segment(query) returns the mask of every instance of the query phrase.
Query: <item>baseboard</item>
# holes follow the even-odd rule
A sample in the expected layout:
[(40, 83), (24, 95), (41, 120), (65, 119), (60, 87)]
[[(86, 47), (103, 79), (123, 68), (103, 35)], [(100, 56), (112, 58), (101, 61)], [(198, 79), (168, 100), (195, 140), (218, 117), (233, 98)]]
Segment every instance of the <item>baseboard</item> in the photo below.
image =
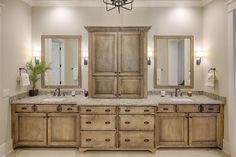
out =
[(229, 141), (223, 140), (223, 152), (228, 155), (230, 155), (230, 148)]
[(12, 152), (13, 148), (12, 147), (12, 140), (10, 140), (0, 145), (0, 157), (4, 157), (11, 152)]

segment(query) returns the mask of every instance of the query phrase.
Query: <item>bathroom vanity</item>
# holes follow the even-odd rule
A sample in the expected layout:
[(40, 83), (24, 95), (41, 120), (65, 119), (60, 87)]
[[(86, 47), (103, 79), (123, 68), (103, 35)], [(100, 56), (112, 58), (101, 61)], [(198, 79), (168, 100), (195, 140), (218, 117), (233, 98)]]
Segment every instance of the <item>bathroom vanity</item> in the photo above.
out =
[(148, 150), (155, 153), (156, 148), (167, 147), (217, 147), (222, 148), (223, 136), (223, 103), (219, 101), (214, 100), (202, 95), (189, 98), (178, 98), (168, 97), (162, 98), (156, 95), (152, 95), (145, 99), (91, 99), (80, 96), (73, 98), (69, 96), (63, 97), (40, 96), (32, 98), (28, 98), (17, 100), (12, 102), (12, 133), (14, 144), (14, 148), (21, 147), (77, 147), (80, 151), (93, 150)]

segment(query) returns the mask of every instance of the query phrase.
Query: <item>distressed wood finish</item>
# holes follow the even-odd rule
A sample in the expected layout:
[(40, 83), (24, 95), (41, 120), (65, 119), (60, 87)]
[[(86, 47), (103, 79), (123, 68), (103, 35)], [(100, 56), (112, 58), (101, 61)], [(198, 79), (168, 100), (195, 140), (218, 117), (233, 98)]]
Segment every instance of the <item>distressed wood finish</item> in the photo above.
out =
[(78, 131), (77, 127), (79, 126), (79, 115), (74, 113), (52, 113), (48, 114), (48, 145), (53, 146), (57, 146), (74, 147), (78, 147)]
[(60, 105), (55, 105), (57, 104), (53, 105), (54, 104), (50, 105), (43, 105), (39, 104), (41, 105), (35, 105), (35, 112), (39, 112), (43, 113), (48, 112), (46, 113), (59, 112), (61, 110)]
[(151, 27), (85, 27), (89, 33), (89, 97), (98, 98), (142, 98), (147, 97), (147, 32)]
[(158, 104), (157, 111), (157, 112), (162, 113), (176, 112), (176, 105), (164, 105), (160, 104), (159, 106)]
[(157, 128), (156, 132), (157, 136), (157, 146), (161, 147), (170, 146), (187, 146), (188, 144), (188, 115), (184, 113), (158, 113), (157, 116), (156, 120), (157, 122)]
[(80, 113), (83, 114), (116, 114), (116, 107), (106, 106), (101, 106), (97, 107), (91, 106), (81, 106), (80, 109)]
[(29, 111), (29, 113), (34, 112), (35, 108), (34, 110), (34, 105), (17, 105), (16, 108), (16, 112), (28, 113)]
[(16, 121), (14, 129), (15, 137), (15, 147), (18, 146), (46, 146), (47, 144), (47, 128), (46, 124), (47, 124), (46, 120), (46, 116), (48, 116), (44, 113), (16, 113), (15, 121)]
[(196, 113), (201, 111), (199, 109), (200, 105), (187, 105), (183, 104), (185, 105), (181, 104), (179, 105), (177, 105), (177, 112), (192, 113)]
[(154, 107), (147, 106), (143, 107), (145, 106), (137, 106), (139, 107), (135, 106), (121, 106), (123, 107), (119, 107), (119, 114), (130, 114), (128, 115), (133, 114), (155, 114), (155, 110)]

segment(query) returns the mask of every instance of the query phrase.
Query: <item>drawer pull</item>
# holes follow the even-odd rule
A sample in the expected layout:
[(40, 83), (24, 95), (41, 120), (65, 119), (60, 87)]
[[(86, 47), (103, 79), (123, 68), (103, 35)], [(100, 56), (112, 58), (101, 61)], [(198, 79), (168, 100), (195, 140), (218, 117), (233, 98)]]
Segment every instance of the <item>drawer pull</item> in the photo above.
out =
[(68, 111), (72, 111), (72, 108), (67, 108)]
[(27, 110), (27, 107), (22, 107), (21, 110)]
[(106, 120), (105, 124), (111, 124), (111, 122), (107, 121)]
[(92, 140), (88, 138), (87, 140), (86, 138), (86, 142), (90, 142)]
[(105, 112), (111, 112), (111, 110), (110, 109), (106, 109)]
[(144, 142), (149, 142), (151, 140), (147, 139), (144, 139)]
[(125, 109), (125, 112), (130, 112), (130, 109)]
[(59, 112), (63, 111), (62, 110), (62, 109), (61, 105), (58, 105), (57, 110)]
[(163, 108), (164, 111), (168, 111), (170, 109), (166, 108)]
[(147, 121), (145, 121), (144, 124), (148, 125), (150, 123)]
[(125, 124), (130, 124), (130, 122), (129, 121), (125, 121)]
[(91, 112), (93, 110), (89, 109), (86, 109), (86, 112)]
[(92, 122), (91, 121), (87, 121), (86, 124), (91, 124)]
[(125, 142), (130, 142), (130, 139), (125, 139)]
[(144, 112), (150, 112), (150, 110), (146, 109), (145, 108)]
[(213, 108), (208, 108), (209, 111), (213, 111), (215, 109)]
[(104, 140), (107, 142), (108, 142), (112, 141), (108, 138)]

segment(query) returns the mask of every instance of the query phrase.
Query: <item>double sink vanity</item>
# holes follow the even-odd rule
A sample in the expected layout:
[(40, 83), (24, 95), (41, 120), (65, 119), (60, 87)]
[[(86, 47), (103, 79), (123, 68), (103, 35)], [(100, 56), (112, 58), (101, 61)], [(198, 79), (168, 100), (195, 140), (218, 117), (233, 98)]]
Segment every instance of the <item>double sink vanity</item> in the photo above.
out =
[(36, 96), (38, 97), (20, 99), (12, 102), (12, 133), (14, 141), (14, 147), (77, 147), (80, 151), (93, 150), (148, 150), (154, 153), (157, 148), (168, 147), (222, 147), (223, 135), (223, 103), (203, 95), (196, 95), (192, 97), (175, 97), (167, 96), (163, 98), (158, 95), (150, 95), (144, 99), (91, 99), (81, 95), (74, 97), (68, 96), (60, 97), (46, 96)]

